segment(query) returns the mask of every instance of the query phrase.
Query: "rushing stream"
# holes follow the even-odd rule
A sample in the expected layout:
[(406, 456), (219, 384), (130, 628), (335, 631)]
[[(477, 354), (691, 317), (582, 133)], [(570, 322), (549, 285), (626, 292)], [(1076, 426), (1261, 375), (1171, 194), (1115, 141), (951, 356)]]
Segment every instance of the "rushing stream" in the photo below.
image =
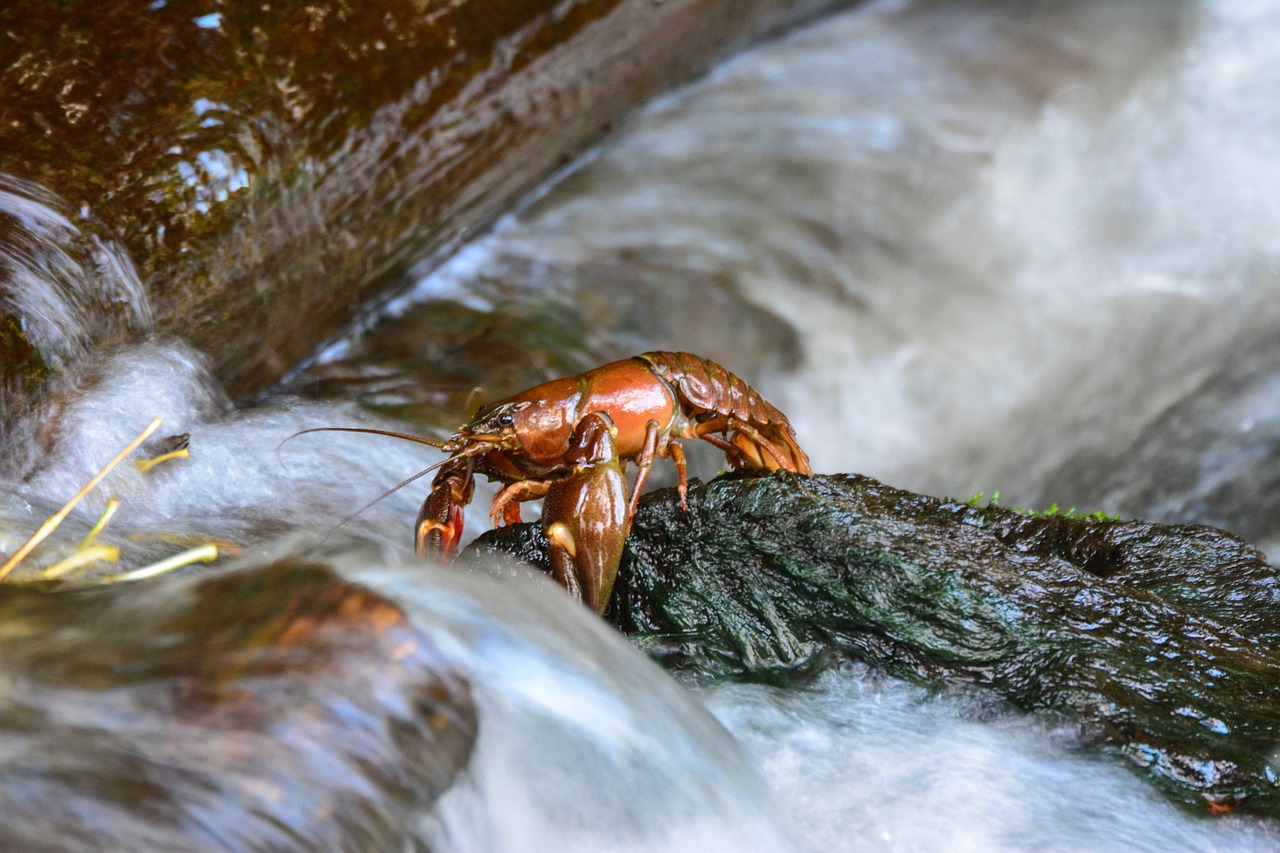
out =
[[(442, 268), (423, 273), (260, 401), (234, 408), (196, 353), (176, 342), (151, 342), (89, 369), (56, 410), (39, 412), (0, 461), (0, 554), (10, 550), (154, 416), (167, 434), (189, 433), (193, 458), (145, 474), (123, 467), (72, 516), (40, 561), (64, 557), (114, 495), (123, 506), (104, 536), (135, 566), (174, 550), (172, 532), (233, 542), (249, 565), (311, 541), (436, 456), (386, 439), (331, 433), (281, 440), (308, 426), (364, 424), (436, 434), (457, 424), (475, 385), (489, 398), (642, 349), (686, 349), (713, 357), (748, 377), (790, 416), (818, 471), (862, 471), (901, 487), (958, 496), (999, 489), (1006, 504), (1079, 506), (1148, 519), (1216, 523), (1266, 547), (1280, 547), (1280, 98), (1280, 6), (1267, 2), (941, 4), (875, 3), (823, 20), (723, 64), (706, 79), (650, 105)], [(404, 543), (424, 489), (419, 482), (362, 513), (329, 539), (339, 568), (398, 603), (473, 684), (482, 723), (471, 767), (410, 834), (437, 850), (520, 850), (1271, 850), (1280, 845), (1275, 827), (1243, 816), (1210, 820), (1175, 808), (1117, 762), (1080, 747), (1072, 732), (1012, 712), (976, 692), (928, 691), (849, 666), (790, 690), (750, 685), (678, 685), (546, 585), (407, 570), (396, 553), (373, 559), (359, 540)], [(94, 309), (76, 302), (88, 272), (67, 261), (31, 265), (28, 304), (71, 343)], [(56, 215), (1, 185), (0, 203), (60, 240)], [(106, 246), (100, 291), (138, 299), (127, 265)], [(694, 460), (705, 477), (724, 465), (706, 453)], [(468, 520), (472, 534), (485, 524), (478, 495)], [(25, 695), (0, 674), (0, 694)]]

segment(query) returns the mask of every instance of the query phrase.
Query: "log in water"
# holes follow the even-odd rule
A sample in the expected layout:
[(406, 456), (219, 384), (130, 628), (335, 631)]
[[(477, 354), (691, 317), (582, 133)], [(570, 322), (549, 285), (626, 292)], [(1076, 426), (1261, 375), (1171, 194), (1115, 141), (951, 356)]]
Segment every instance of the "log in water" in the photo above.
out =
[[(0, 66), (0, 179), (0, 243), (6, 257), (0, 274), (0, 383), (30, 394), (44, 369), (131, 335), (153, 331), (151, 316), (134, 316), (126, 296), (97, 278), (140, 280), (150, 302), (156, 332), (181, 337), (208, 354), (234, 398), (258, 392), (293, 367), (411, 267), (450, 250), (635, 104), (705, 67), (720, 50), (835, 4), (832, 0), (773, 0), (744, 4), (715, 0), (594, 0), (427, 4), (398, 0), (367, 4), (320, 2), (299, 6), (238, 2), (216, 7), (177, 0), (147, 5), (119, 2), (50, 7), (46, 2), (9, 2), (0, 13), (0, 29), (16, 54)], [(36, 327), (57, 320), (24, 300), (25, 276), (47, 277), (77, 294), (69, 302), (94, 315), (79, 349), (66, 349), (66, 328), (45, 332)], [(41, 250), (52, 239), (64, 244), (57, 253)]]

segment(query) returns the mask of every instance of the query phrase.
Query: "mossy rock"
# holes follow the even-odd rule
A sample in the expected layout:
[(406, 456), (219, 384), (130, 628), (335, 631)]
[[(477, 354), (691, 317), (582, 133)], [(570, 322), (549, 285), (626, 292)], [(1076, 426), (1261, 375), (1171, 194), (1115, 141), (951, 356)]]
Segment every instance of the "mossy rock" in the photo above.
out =
[[(667, 666), (704, 676), (792, 682), (838, 659), (862, 660), (888, 673), (921, 682), (981, 685), (1020, 709), (1064, 717), (1105, 748), (1129, 759), (1173, 798), (1201, 809), (1243, 808), (1280, 816), (1275, 748), (1280, 738), (1280, 646), (1276, 643), (1280, 593), (1275, 570), (1254, 547), (1216, 528), (1043, 516), (916, 495), (857, 475), (817, 476), (779, 475), (761, 478), (730, 477), (691, 486), (687, 515), (672, 491), (656, 493), (642, 502), (625, 554), (608, 619)], [(472, 551), (502, 550), (544, 565), (545, 543), (536, 524), (485, 533)]]

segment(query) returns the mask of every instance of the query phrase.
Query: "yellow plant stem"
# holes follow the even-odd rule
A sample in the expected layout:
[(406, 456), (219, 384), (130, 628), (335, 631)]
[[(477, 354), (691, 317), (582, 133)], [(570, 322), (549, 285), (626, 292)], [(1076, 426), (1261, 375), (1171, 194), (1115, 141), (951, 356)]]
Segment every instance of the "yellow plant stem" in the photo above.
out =
[(189, 448), (185, 447), (150, 459), (140, 460), (135, 460), (135, 464), (141, 473), (147, 473), (153, 468), (169, 460), (181, 458), (183, 459), (190, 458)]
[(106, 508), (80, 545), (82, 549), (88, 547), (91, 543), (106, 527), (118, 509), (119, 505), (119, 500), (112, 498), (107, 501)]
[(208, 562), (218, 558), (218, 549), (216, 545), (207, 544), (202, 546), (185, 551), (166, 559), (131, 571), (115, 575), (105, 579), (103, 583), (112, 583), (132, 581), (150, 578), (181, 567), (197, 562)]
[(56, 529), (82, 499), (125, 458), (149, 438), (161, 424), (161, 420), (157, 417), (115, 457), (86, 483), (68, 502), (45, 522), (0, 568), (0, 580), (4, 580), (27, 555)]
[(101, 560), (109, 562), (117, 562), (120, 555), (117, 547), (106, 545), (89, 545), (80, 548), (70, 556), (46, 568), (43, 572), (44, 579), (56, 579), (70, 572)]

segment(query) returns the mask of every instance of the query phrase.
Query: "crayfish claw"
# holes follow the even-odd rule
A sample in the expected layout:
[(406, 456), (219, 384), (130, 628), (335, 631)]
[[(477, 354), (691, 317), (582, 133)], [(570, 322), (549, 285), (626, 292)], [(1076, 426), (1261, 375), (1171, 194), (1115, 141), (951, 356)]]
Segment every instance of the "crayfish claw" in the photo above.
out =
[(552, 547), (557, 547), (564, 550), (571, 558), (577, 558), (577, 549), (575, 540), (572, 533), (567, 525), (561, 522), (555, 522), (548, 526), (546, 535)]
[(453, 522), (442, 522), (430, 519), (420, 519), (415, 532), (415, 550), (418, 555), (424, 557), (432, 557), (443, 562), (449, 562), (454, 558), (461, 535), (461, 521)]
[(627, 486), (616, 447), (613, 421), (605, 412), (586, 415), (576, 426), (571, 441), (573, 449), (568, 455), (575, 464), (572, 473), (555, 481), (547, 492), (542, 519), (543, 530), (549, 541), (549, 555), (553, 577), (589, 608), (602, 615), (607, 608), (617, 574), (629, 525)]
[[(553, 578), (566, 589), (572, 598), (578, 601), (584, 601), (583, 586), (586, 581), (589, 595), (591, 590), (589, 577), (581, 577), (576, 564), (577, 548), (575, 539), (567, 524), (557, 522), (544, 525), (544, 533), (548, 536)], [(590, 604), (594, 609), (596, 605), (593, 600)]]
[(464, 523), (464, 508), (471, 498), (474, 489), (472, 461), (464, 458), (454, 458), (445, 463), (433, 481), (432, 490), (421, 506), (415, 525), (415, 548), (419, 556), (434, 558), (443, 562), (450, 562), (455, 555), (462, 536)]

